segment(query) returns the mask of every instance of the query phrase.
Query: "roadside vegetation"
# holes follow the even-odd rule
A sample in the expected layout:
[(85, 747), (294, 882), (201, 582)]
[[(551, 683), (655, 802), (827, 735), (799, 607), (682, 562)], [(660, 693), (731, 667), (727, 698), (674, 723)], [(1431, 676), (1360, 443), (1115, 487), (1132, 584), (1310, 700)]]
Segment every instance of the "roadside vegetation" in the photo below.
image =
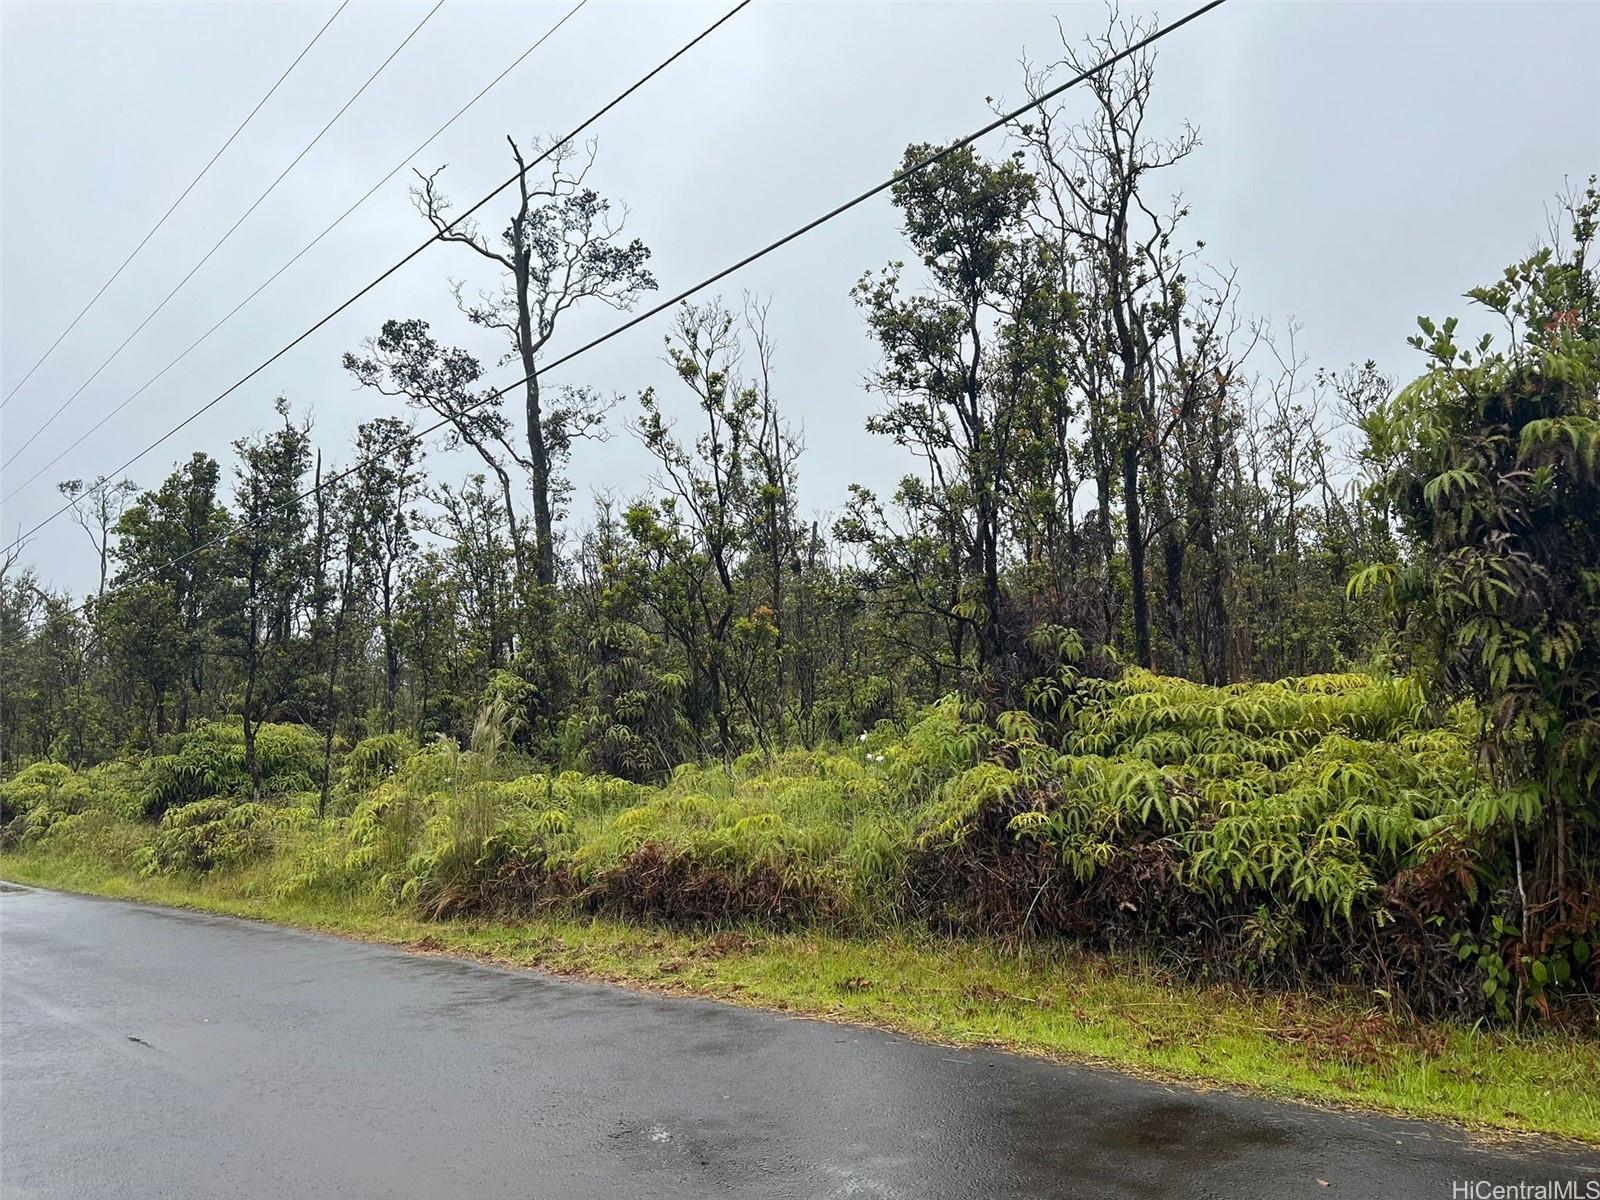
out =
[[(198, 453), (150, 492), (125, 481), (62, 482), (100, 561), (100, 589), (81, 604), (0, 563), (0, 870), (17, 879), (183, 903), (893, 1025), (924, 1035), (1098, 1058), (1193, 1077), (1595, 1139), (1600, 1122), (1600, 290), (1591, 258), (1600, 208), (1595, 182), (1562, 198), (1545, 244), (1470, 295), (1474, 321), (1420, 321), (1418, 378), (1401, 388), (1371, 365), (1310, 375), (1285, 332), (1239, 317), (1235, 276), (1205, 266), (1183, 201), (1166, 208), (1151, 182), (1200, 146), (1193, 129), (1153, 133), (1153, 57), (1141, 53), (1090, 79), (1082, 118), (1050, 105), (993, 161), (966, 147), (900, 179), (891, 192), (913, 260), (864, 275), (853, 293), (880, 354), (868, 431), (891, 439), (912, 467), (890, 497), (856, 487), (829, 529), (800, 515), (801, 436), (780, 410), (767, 304), (683, 306), (666, 342), (667, 388), (642, 387), (630, 426), (657, 469), (640, 495), (597, 498), (592, 525), (567, 530), (573, 447), (606, 433), (610, 402), (580, 387), (556, 393), (524, 380), (521, 431), (475, 358), (414, 321), (393, 320), (343, 365), (359, 385), (442, 422), (444, 444), (477, 454), (484, 473), (433, 481), (407, 422), (386, 416), (359, 426), (351, 471), (335, 472), (286, 400), (275, 428), (238, 441), (231, 505), (220, 462)], [(494, 240), (465, 225), (448, 237), (495, 273), (463, 318), (533, 365), (565, 312), (594, 300), (624, 309), (655, 286), (647, 258), (566, 153)], [(1025, 81), (1033, 95), (1141, 33), (1114, 19), (1107, 33)], [(451, 211), (435, 173), (415, 197), (436, 231)]]
[[(1415, 684), (1351, 674), (1216, 688), (1129, 670), (1115, 680), (1086, 677), (1068, 660), (1034, 694), (1050, 718), (1014, 710), (987, 721), (981, 707), (948, 697), (903, 726), (887, 722), (846, 748), (748, 755), (730, 764), (684, 766), (656, 786), (581, 771), (547, 772), (512, 747), (515, 718), (503, 700), (484, 707), (467, 748), (442, 738), (420, 748), (402, 735), (376, 735), (343, 750), (326, 806), (317, 785), (324, 747), (310, 729), (266, 724), (257, 738), (262, 797), (253, 801), (241, 728), (221, 722), (168, 738), (167, 753), (77, 771), (59, 762), (33, 763), (0, 784), (0, 837), (9, 853), (93, 864), (122, 875), (195, 879), (248, 872), (256, 890), (329, 908), (365, 904), (429, 918), (587, 913), (687, 927), (811, 928), (852, 937), (926, 929), (1006, 943), (1061, 937), (1099, 950), (1151, 952), (1185, 978), (1351, 993), (1376, 1008), (1425, 1016), (1512, 1018), (1515, 988), (1500, 952), (1507, 909), (1517, 830), (1538, 824), (1538, 804), (1528, 791), (1498, 791), (1477, 768), (1471, 705), (1432, 714)], [(1572, 999), (1566, 1025), (1593, 1033), (1592, 945), (1580, 934), (1529, 972), (1527, 1005), (1548, 1016)]]
[(274, 724), (260, 730), (264, 798), (251, 802), (241, 729), (219, 722), (171, 739), (164, 754), (82, 770), (36, 762), (0, 785), (6, 849), (0, 870), (14, 879), (276, 919), (315, 928), (894, 1027), (928, 1037), (1104, 1061), (1188, 1079), (1577, 1137), (1600, 1136), (1600, 1088), (1588, 1067), (1598, 1042), (1592, 1007), (1580, 1005), (1586, 961), (1548, 985), (1559, 1018), (1538, 1031), (1496, 1027), (1479, 953), (1459, 955), (1460, 930), (1476, 930), (1500, 911), (1481, 864), (1526, 816), (1476, 769), (1470, 708), (1432, 717), (1414, 684), (1349, 674), (1216, 689), (1130, 670), (1114, 681), (1085, 677), (1067, 661), (1047, 694), (1067, 734), (1059, 747), (1045, 720), (1018, 710), (990, 722), (954, 697), (833, 751), (799, 751), (679, 770), (657, 787), (581, 772), (545, 773), (513, 748), (508, 707), (487, 705), (467, 747), (381, 735), (341, 749), (329, 807), (319, 818), (321, 743), (311, 730)]

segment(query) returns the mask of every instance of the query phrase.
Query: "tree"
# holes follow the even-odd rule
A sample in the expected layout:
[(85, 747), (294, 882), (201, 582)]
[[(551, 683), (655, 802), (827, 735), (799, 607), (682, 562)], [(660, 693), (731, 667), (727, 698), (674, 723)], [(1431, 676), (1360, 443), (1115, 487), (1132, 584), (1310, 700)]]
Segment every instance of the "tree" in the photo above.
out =
[[(1589, 260), (1600, 215), (1600, 196), (1592, 177), (1583, 196), (1567, 200), (1570, 234), (1507, 268), (1501, 280), (1467, 294), (1506, 324), (1510, 343), (1500, 350), (1487, 333), (1471, 348), (1457, 343), (1458, 320), (1422, 321), (1412, 344), (1430, 356), (1429, 371), (1365, 421), (1372, 462), (1382, 466), (1372, 486), (1394, 513), (1411, 551), (1406, 561), (1372, 566), (1352, 580), (1352, 591), (1379, 589), (1398, 618), (1417, 666), (1445, 697), (1470, 696), (1482, 711), (1482, 755), (1505, 795), (1513, 841), (1515, 940), (1507, 955), (1521, 999), (1542, 1002), (1546, 980), (1564, 976), (1567, 946), (1590, 935), (1600, 916), (1594, 901), (1600, 840), (1600, 520), (1600, 277)], [(1524, 847), (1519, 829), (1529, 829), (1533, 844)]]
[(84, 530), (95, 550), (99, 569), (98, 598), (103, 599), (107, 583), (109, 562), (113, 554), (111, 540), (120, 517), (137, 491), (137, 485), (126, 479), (113, 483), (104, 475), (86, 485), (79, 479), (63, 481), (57, 485), (58, 491), (69, 500), (75, 522)]
[(680, 700), (685, 684), (685, 675), (668, 664), (664, 639), (650, 627), (647, 598), (633, 559), (628, 533), (611, 500), (597, 498), (595, 524), (581, 540), (568, 601), (579, 651), (587, 661), (579, 676), (580, 692), (570, 717), (570, 733), (580, 745), (579, 759), (587, 769), (641, 781), (667, 772), (694, 750), (694, 737)]
[[(1084, 400), (1103, 545), (1113, 546), (1110, 510), (1114, 481), (1120, 484), (1136, 660), (1154, 666), (1146, 553), (1151, 530), (1145, 507), (1147, 492), (1164, 508), (1165, 464), (1161, 454), (1161, 356), (1181, 327), (1185, 297), (1184, 256), (1175, 252), (1175, 229), (1189, 209), (1179, 200), (1165, 213), (1153, 206), (1145, 191), (1152, 176), (1181, 162), (1198, 146), (1198, 136), (1187, 126), (1174, 138), (1155, 138), (1145, 129), (1154, 79), (1154, 54), (1144, 50), (1084, 79), (1093, 104), (1090, 115), (1074, 126), (1064, 119), (1060, 106), (1044, 106), (1020, 134), (1036, 160), (1040, 201), (1035, 215), (1048, 241), (1062, 299), (1062, 334), (1072, 349), (1059, 357)], [(1037, 98), (1049, 90), (1056, 73), (1077, 75), (1147, 35), (1145, 24), (1121, 22), (1114, 13), (1106, 31), (1080, 48), (1065, 42), (1062, 61), (1027, 76), (1028, 93)], [(1192, 362), (1178, 362), (1184, 404), (1201, 403), (1208, 383), (1224, 389), (1229, 375), (1202, 350)], [(1168, 555), (1173, 585), (1182, 571), (1176, 546)], [(1172, 530), (1169, 512), (1156, 513), (1157, 524)], [(1215, 327), (1202, 330), (1201, 342), (1215, 341)]]
[(463, 715), (461, 676), (464, 672), (459, 637), (460, 583), (453, 563), (435, 549), (427, 549), (411, 560), (405, 571), (395, 618), (396, 639), (411, 682), (414, 733), (419, 743), (429, 730), (446, 731), (459, 723)]
[(467, 630), (464, 666), (483, 673), (508, 666), (515, 652), (519, 610), (514, 565), (518, 558), (518, 530), (496, 492), (488, 487), (483, 474), (470, 475), (458, 488), (444, 482), (429, 492), (433, 510), (426, 523), (427, 531), (446, 543), (453, 595)]
[(17, 685), (20, 667), (30, 654), (35, 615), (40, 599), (40, 592), (32, 568), (17, 569), (25, 545), (18, 543), (0, 554), (0, 762), (15, 762), (24, 750), (25, 743), (19, 737), (19, 726), (28, 707), (27, 699)]
[(518, 206), (497, 241), (491, 242), (471, 220), (453, 224), (448, 200), (437, 188), (438, 171), (423, 176), (412, 197), (441, 240), (463, 245), (504, 272), (499, 290), (480, 293), (474, 302), (463, 301), (461, 286), (456, 287), (457, 302), (474, 324), (503, 333), (513, 347), (510, 356), (523, 372), (525, 455), (517, 456), (529, 479), (535, 527), (535, 576), (541, 586), (553, 585), (556, 575), (554, 528), (562, 462), (573, 438), (591, 430), (604, 415), (594, 393), (568, 389), (559, 403), (546, 408), (537, 373), (537, 360), (566, 312), (590, 300), (623, 310), (657, 284), (646, 266), (651, 252), (638, 238), (624, 240), (625, 213), (614, 217), (610, 203), (585, 183), (597, 151), (592, 141), (581, 155), (565, 141), (544, 150), (536, 140), (534, 166), (542, 159), (548, 168), (538, 183), (530, 180), (530, 166), (514, 139), (507, 138), (518, 169)]
[(422, 488), (424, 451), (407, 424), (393, 418), (377, 418), (358, 425), (354, 450), (357, 457), (353, 495), (356, 499), (354, 520), (359, 524), (360, 554), (366, 560), (382, 648), (384, 681), (383, 702), (385, 732), (395, 733), (401, 650), (397, 628), (399, 598), (407, 567), (416, 551), (411, 508)]
[(253, 799), (260, 800), (262, 773), (257, 751), (257, 733), (273, 701), (286, 695), (294, 683), (290, 654), (298, 606), (313, 570), (305, 532), (305, 509), (302, 483), (311, 463), (309, 426), (291, 421), (287, 401), (280, 398), (275, 404), (282, 423), (276, 430), (236, 441), (236, 531), (232, 538), (234, 568), (242, 585), (242, 626), (239, 637), (244, 676), (241, 704), (246, 760)]
[[(990, 166), (965, 147), (895, 185), (892, 197), (902, 213), (907, 238), (927, 272), (926, 288), (908, 289), (899, 263), (860, 280), (854, 293), (884, 354), (870, 385), (891, 399), (887, 408), (868, 421), (869, 430), (889, 436), (921, 458), (927, 482), (909, 478), (901, 487), (902, 503), (926, 511), (939, 537), (948, 538), (952, 591), (942, 610), (956, 624), (952, 650), (958, 666), (963, 658), (961, 627), (972, 628), (980, 673), (1011, 648), (1003, 614), (1002, 579), (1005, 511), (1013, 449), (1020, 434), (1022, 379), (1007, 343), (1007, 325), (1019, 315), (1039, 282), (1023, 235), (1035, 184), (1014, 159)], [(928, 156), (934, 148), (918, 145), (905, 151), (907, 165)], [(865, 521), (855, 528), (871, 533)]]
[(124, 649), (123, 661), (143, 663), (139, 670), (153, 702), (151, 733), (166, 732), (166, 697), (177, 690), (177, 729), (186, 729), (195, 710), (205, 711), (208, 694), (207, 666), (223, 613), (230, 607), (225, 567), (230, 516), (217, 497), (221, 468), (215, 459), (198, 452), (169, 475), (158, 489), (145, 493), (123, 512), (116, 529), (117, 584), (102, 614), (102, 625)]
[(104, 754), (108, 748), (100, 735), (103, 711), (93, 677), (96, 661), (91, 644), (93, 630), (67, 595), (41, 589), (30, 571), (14, 572), (15, 556), (0, 562), (0, 628), (10, 635), (0, 650), (0, 749), (13, 758), (20, 753), (62, 759), (81, 766)]
[[(325, 685), (323, 692), (323, 757), (318, 806), (318, 816), (326, 814), (330, 791), (333, 745), (341, 712), (338, 675), (345, 655), (347, 628), (372, 568), (373, 514), (369, 503), (372, 498), (364, 492), (359, 482), (338, 481), (318, 488), (320, 554), (325, 554), (335, 565), (329, 600)], [(325, 526), (320, 514), (325, 510), (338, 515), (335, 520)]]
[[(668, 361), (695, 398), (698, 433), (688, 445), (676, 438), (653, 388), (641, 393), (637, 436), (660, 466), (656, 481), (667, 495), (654, 502), (637, 501), (626, 513), (626, 524), (644, 574), (640, 584), (662, 623), (683, 649), (690, 673), (690, 720), (697, 725), (708, 716), (716, 725), (718, 746), (726, 757), (734, 754), (733, 708), (741, 703), (759, 732), (761, 724), (748, 670), (740, 670), (740, 652), (756, 630), (748, 624), (734, 627), (740, 608), (740, 578), (749, 546), (753, 508), (756, 503), (755, 444), (765, 427), (759, 390), (744, 383), (738, 374), (742, 355), (734, 317), (717, 301), (704, 306), (684, 305), (667, 344)], [(770, 609), (761, 625), (770, 631)]]
[(502, 411), (502, 396), (493, 390), (477, 390), (483, 371), (478, 360), (460, 348), (442, 346), (431, 334), (428, 324), (422, 320), (386, 321), (379, 336), (368, 344), (366, 358), (347, 353), (342, 363), (361, 384), (385, 395), (403, 398), (411, 407), (433, 412), (449, 424), (446, 449), (468, 446), (476, 453), (496, 479), (501, 497), (501, 512), (510, 529), (510, 539), (520, 576), (526, 573), (511, 477), (506, 460), (520, 461), (510, 442), (510, 423)]
[(768, 722), (776, 730), (782, 727), (790, 690), (789, 658), (793, 652), (807, 658), (807, 647), (813, 632), (807, 623), (793, 621), (788, 580), (801, 581), (800, 547), (804, 535), (797, 518), (798, 460), (803, 450), (803, 440), (783, 418), (774, 388), (774, 345), (767, 326), (768, 304), (745, 298), (745, 327), (753, 342), (755, 370), (749, 387), (756, 406), (751, 468), (753, 476), (752, 550), (761, 558), (767, 571), (766, 587), (775, 642), (772, 658), (774, 677), (770, 691), (773, 710)]

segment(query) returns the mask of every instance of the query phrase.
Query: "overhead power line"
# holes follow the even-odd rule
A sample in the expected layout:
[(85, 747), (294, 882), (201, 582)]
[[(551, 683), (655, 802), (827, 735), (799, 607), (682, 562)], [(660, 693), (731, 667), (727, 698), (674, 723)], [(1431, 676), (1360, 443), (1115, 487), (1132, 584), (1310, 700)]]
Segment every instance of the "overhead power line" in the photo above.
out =
[(360, 207), (420, 153), (445, 132), (590, 1), (578, 0), (573, 6), (488, 83), (422, 142), (414, 148), (361, 196), (250, 293), (132, 393), (82, 432), (53, 458), (35, 470), (27, 479), (11, 488), (0, 504), (8, 503), (124, 410), (241, 311)]
[(111, 275), (0, 402), (0, 409), (11, 399), (81, 321), (191, 192), (238, 137), (348, 5), (350, 0), (342, 0), (338, 7), (228, 137)]
[[(319, 330), (480, 210), (524, 176), (661, 73), (750, 4), (752, 0), (739, 0), (733, 7), (564, 136), (556, 141), (490, 192), (287, 343), (224, 390), (213, 397), (131, 457), (101, 476), (107, 480), (114, 479)], [(17, 536), (0, 554), (7, 553), (52, 522), (74, 508), (74, 502), (69, 501)]]
[(433, 6), (316, 134), (189, 271), (100, 364), (56, 409), (42, 425), (0, 465), (0, 471), (7, 467), (35, 441), (120, 354), (187, 284), (319, 142), (322, 138), (443, 6), (445, 0), (437, 0)]
[[(498, 400), (533, 377), (568, 362), (623, 333), (889, 189), (905, 179), (935, 165), (1019, 117), (1038, 108), (1072, 88), (1145, 49), (1223, 5), (1227, 0), (1210, 0), (1168, 26), (1156, 30), (1055, 87), (903, 169), (770, 243), (538, 369), (489, 393), (460, 410), (468, 413)], [(394, 441), (389, 446), (316, 483), (271, 512), (300, 503), (391, 454), (400, 446), (419, 442), (450, 425), (451, 419), (443, 419)], [(241, 526), (221, 533), (145, 574), (163, 572), (198, 554), (239, 536)], [(114, 586), (122, 587), (138, 581), (137, 577)], [(76, 610), (87, 609), (87, 602)]]

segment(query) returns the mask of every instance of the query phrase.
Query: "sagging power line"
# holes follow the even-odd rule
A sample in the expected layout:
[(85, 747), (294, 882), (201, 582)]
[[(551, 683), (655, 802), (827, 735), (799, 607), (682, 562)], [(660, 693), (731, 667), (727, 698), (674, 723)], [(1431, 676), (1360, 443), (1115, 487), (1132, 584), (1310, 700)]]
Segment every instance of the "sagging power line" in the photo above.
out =
[(54, 352), (165, 223), (250, 123), (348, 5), (350, 0), (342, 0), (337, 9), (320, 28), (201, 169), (97, 291), (0, 402), (1, 409)]
[[(948, 144), (846, 200), (813, 219), (539, 368), (490, 392), (451, 415), (392, 442), (377, 454), (370, 455), (313, 484), (270, 512), (282, 511), (310, 498), (388, 456), (401, 446), (415, 444), (451, 425), (460, 416), (495, 402), (533, 377), (567, 363), (609, 341), (888, 190), (900, 182), (927, 169), (1120, 62), (1139, 53), (1224, 4), (1227, 0), (1210, 0), (1168, 26), (1156, 30), (968, 134)], [(158, 574), (239, 536), (248, 525), (231, 528), (145, 573)], [(140, 581), (137, 576), (114, 585), (124, 587)], [(70, 611), (85, 611), (88, 602)], [(722, 20), (750, 1), (745, 0)], [(24, 630), (17, 641), (32, 631)]]
[(446, 0), (437, 0), (434, 5), (279, 174), (163, 298), (73, 392), (64, 400), (35, 432), (0, 465), (0, 469), (7, 467), (53, 424), (89, 385), (98, 377), (189, 282), (319, 142), (442, 7)]
[(233, 318), (375, 194), (411, 161), (445, 132), (590, 1), (578, 0), (571, 8), (431, 134), (414, 148), (361, 196), (238, 303), (133, 392), (82, 432), (53, 458), (36, 469), (27, 479), (11, 488), (0, 504), (8, 503), (124, 410)]
[[(214, 396), (131, 457), (102, 476), (105, 480), (118, 476), (326, 325), (453, 230), (459, 227), (476, 213), (604, 116), (669, 67), (750, 4), (752, 0), (740, 0), (737, 4), (565, 135), (555, 141), (486, 195), (460, 214), (228, 387)], [(74, 507), (74, 502), (63, 505), (17, 536), (0, 554), (8, 553)]]

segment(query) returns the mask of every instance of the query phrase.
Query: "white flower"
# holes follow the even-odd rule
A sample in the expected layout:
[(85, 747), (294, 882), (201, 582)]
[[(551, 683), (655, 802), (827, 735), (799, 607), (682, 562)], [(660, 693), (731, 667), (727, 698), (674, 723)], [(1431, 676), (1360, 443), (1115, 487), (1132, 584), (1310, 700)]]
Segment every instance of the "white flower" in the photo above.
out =
[(864, 732), (859, 735), (858, 741), (862, 742), (866, 742), (868, 738), (868, 734)]

